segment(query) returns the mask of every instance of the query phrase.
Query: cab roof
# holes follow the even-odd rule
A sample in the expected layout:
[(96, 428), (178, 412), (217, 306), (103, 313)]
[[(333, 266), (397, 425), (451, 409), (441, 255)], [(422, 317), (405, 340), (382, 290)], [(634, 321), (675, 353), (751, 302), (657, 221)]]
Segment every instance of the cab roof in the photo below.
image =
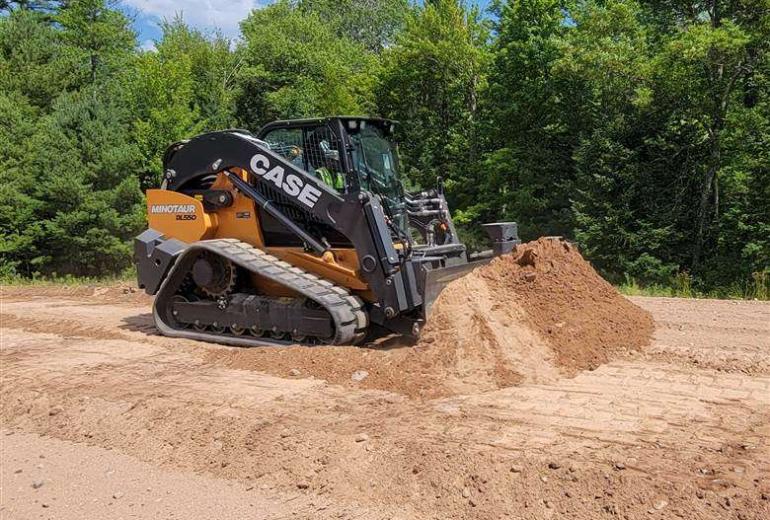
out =
[(309, 126), (316, 126), (321, 124), (338, 123), (345, 127), (348, 121), (364, 121), (382, 129), (391, 134), (391, 128), (398, 123), (397, 121), (383, 118), (364, 116), (340, 115), (317, 118), (310, 118), (283, 120), (277, 120), (269, 123), (260, 128), (256, 135), (263, 136), (267, 131), (279, 128), (293, 128)]

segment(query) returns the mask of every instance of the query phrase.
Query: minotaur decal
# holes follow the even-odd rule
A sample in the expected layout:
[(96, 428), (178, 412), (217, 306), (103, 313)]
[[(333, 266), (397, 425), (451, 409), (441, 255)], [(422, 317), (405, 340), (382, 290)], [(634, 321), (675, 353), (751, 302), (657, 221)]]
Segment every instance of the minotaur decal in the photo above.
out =
[(257, 154), (252, 157), (250, 164), (251, 170), (256, 174), (273, 183), (280, 189), (290, 196), (293, 197), (310, 208), (314, 207), (322, 192), (310, 184), (306, 184), (302, 178), (294, 174), (290, 173), (286, 176), (284, 168), (278, 165), (271, 168), (270, 161), (267, 156), (261, 154)]
[(150, 213), (154, 214), (167, 213), (195, 213), (195, 205), (189, 204), (160, 204), (158, 205), (152, 205), (150, 208)]

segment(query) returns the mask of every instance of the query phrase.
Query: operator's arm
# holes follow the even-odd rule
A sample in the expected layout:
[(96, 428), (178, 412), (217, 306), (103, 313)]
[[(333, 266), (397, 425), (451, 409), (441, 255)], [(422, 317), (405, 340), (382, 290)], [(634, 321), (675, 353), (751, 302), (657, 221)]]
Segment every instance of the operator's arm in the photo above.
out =
[(338, 191), (344, 190), (344, 178), (339, 172), (332, 170), (325, 166), (315, 170), (316, 176), (328, 186)]

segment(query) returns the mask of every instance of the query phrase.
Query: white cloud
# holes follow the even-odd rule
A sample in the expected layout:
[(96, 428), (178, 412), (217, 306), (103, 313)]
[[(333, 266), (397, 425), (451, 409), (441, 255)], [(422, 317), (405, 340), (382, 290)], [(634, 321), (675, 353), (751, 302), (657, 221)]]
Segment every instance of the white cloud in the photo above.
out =
[(180, 13), (188, 24), (199, 29), (208, 29), (219, 28), (227, 36), (235, 39), (239, 34), (239, 24), (252, 10), (264, 6), (257, 0), (124, 0), (124, 3), (147, 15), (155, 17), (159, 20), (165, 19), (170, 20)]
[(153, 52), (157, 51), (155, 43), (153, 40), (147, 39), (148, 40), (144, 40), (140, 47), (143, 51), (149, 51)]

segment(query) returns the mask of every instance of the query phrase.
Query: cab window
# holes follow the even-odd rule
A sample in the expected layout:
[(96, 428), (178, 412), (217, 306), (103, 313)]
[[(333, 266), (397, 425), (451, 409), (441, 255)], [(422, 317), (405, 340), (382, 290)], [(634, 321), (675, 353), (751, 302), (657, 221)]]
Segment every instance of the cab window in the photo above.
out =
[(270, 131), (262, 139), (269, 144), (271, 150), (283, 156), (293, 164), (302, 169), (307, 170), (307, 162), (303, 152), (303, 133), (301, 128), (281, 128)]
[(306, 157), (309, 164), (308, 170), (330, 187), (340, 192), (344, 191), (346, 185), (345, 176), (340, 159), (340, 143), (335, 133), (326, 126), (319, 126), (305, 129)]
[(270, 146), (271, 150), (281, 155), (298, 167), (313, 175), (332, 188), (340, 192), (344, 191), (346, 186), (345, 175), (340, 162), (340, 142), (335, 133), (326, 125), (321, 126), (294, 128), (279, 128), (270, 131), (261, 138)]

